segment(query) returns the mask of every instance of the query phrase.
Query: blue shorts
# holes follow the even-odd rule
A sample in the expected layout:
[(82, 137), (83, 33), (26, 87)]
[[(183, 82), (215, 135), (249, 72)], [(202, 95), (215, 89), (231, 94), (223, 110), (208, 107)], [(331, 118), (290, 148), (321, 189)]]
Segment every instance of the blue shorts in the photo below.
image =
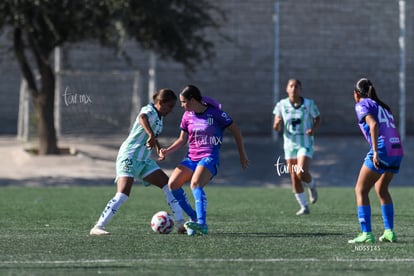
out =
[(209, 157), (202, 158), (202, 159), (198, 161), (194, 161), (187, 157), (180, 163), (180, 164), (190, 169), (194, 172), (197, 166), (202, 166), (206, 167), (211, 173), (213, 178), (216, 174), (217, 174), (219, 165), (219, 161), (213, 158)]
[(380, 174), (382, 174), (385, 172), (398, 173), (399, 171), (403, 156), (391, 156), (386, 155), (386, 153), (380, 149), (378, 149), (378, 151), (379, 157), (381, 161), (379, 166), (378, 169), (374, 167), (373, 160), (373, 150), (371, 149), (367, 154), (364, 161), (364, 165), (368, 167), (371, 170), (376, 172)]

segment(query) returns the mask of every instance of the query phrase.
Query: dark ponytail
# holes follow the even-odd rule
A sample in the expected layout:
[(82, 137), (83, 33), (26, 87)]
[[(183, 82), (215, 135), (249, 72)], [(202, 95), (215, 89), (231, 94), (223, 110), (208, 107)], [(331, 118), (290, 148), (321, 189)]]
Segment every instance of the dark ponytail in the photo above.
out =
[(201, 92), (200, 91), (196, 86), (192, 85), (187, 85), (182, 91), (180, 94), (187, 100), (191, 100), (193, 98), (198, 101), (201, 102), (202, 100)]
[(376, 91), (373, 85), (369, 79), (363, 78), (362, 77), (355, 85), (354, 89), (358, 94), (360, 96), (363, 98), (369, 98), (377, 102), (377, 103), (388, 111), (391, 112), (391, 108), (381, 100), (379, 98), (376, 93)]

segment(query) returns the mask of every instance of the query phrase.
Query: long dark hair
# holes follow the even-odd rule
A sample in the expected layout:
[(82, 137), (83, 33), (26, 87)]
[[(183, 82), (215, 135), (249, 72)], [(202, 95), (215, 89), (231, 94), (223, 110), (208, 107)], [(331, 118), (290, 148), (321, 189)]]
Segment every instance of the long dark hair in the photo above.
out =
[(357, 93), (357, 94), (363, 98), (370, 98), (375, 101), (381, 106), (390, 112), (391, 112), (391, 108), (385, 103), (381, 100), (379, 98), (376, 93), (376, 91), (372, 83), (369, 79), (365, 78), (361, 78), (355, 85), (354, 89)]
[(196, 86), (192, 85), (187, 85), (187, 86), (183, 88), (182, 92), (180, 93), (185, 99), (190, 100), (193, 98), (198, 101), (201, 102), (202, 100), (202, 96), (200, 91)]

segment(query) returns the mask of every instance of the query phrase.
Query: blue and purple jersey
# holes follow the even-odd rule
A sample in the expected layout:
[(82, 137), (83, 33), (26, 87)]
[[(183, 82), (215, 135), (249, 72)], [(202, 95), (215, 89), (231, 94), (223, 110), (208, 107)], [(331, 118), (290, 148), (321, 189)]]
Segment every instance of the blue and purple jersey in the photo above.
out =
[(374, 117), (374, 119), (378, 122), (379, 128), (378, 149), (384, 148), (388, 156), (403, 156), (403, 149), (400, 137), (397, 129), (395, 125), (393, 116), (391, 112), (384, 108), (375, 101), (369, 98), (364, 98), (355, 105), (355, 110), (357, 115), (359, 126), (365, 138), (372, 148), (372, 143), (369, 125), (365, 122), (365, 118), (368, 114)]
[(186, 111), (182, 118), (180, 126), (182, 130), (188, 133), (189, 137), (189, 148), (188, 157), (194, 161), (198, 161), (205, 157), (219, 158), (219, 152), (223, 137), (223, 130), (234, 122), (227, 113), (217, 108), (210, 106), (207, 109), (204, 113), (198, 113)]

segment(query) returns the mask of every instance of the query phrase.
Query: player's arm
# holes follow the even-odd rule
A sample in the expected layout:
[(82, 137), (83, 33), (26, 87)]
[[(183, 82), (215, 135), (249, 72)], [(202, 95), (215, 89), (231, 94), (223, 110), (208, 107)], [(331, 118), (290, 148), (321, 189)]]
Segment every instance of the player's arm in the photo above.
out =
[(281, 131), (283, 123), (283, 119), (279, 115), (275, 115), (273, 125), (273, 129), (276, 131)]
[(153, 149), (151, 148), (156, 147), (156, 137), (151, 127), (149, 122), (148, 117), (146, 114), (140, 114), (138, 117), (139, 122), (140, 124), (148, 135), (149, 137), (146, 142), (146, 145), (147, 147)]
[(179, 136), (167, 149), (163, 148), (159, 150), (159, 160), (164, 160), (168, 154), (170, 154), (176, 151), (182, 147), (187, 143), (188, 137), (188, 133), (182, 130), (181, 131)]
[(227, 128), (230, 130), (234, 137), (238, 150), (240, 158), (241, 165), (243, 169), (246, 169), (248, 167), (249, 163), (249, 161), (247, 155), (245, 151), (243, 139), (241, 132), (238, 126), (233, 122)]
[(307, 135), (312, 136), (314, 135), (317, 128), (319, 127), (321, 119), (320, 116), (316, 116), (318, 117), (313, 118), (313, 124), (311, 129), (309, 129), (306, 131)]
[(380, 161), (378, 154), (378, 143), (379, 129), (378, 124), (374, 117), (372, 115), (368, 114), (369, 115), (365, 116), (365, 121), (368, 125), (370, 129), (371, 138), (373, 153), (373, 162), (375, 167), (378, 168)]

